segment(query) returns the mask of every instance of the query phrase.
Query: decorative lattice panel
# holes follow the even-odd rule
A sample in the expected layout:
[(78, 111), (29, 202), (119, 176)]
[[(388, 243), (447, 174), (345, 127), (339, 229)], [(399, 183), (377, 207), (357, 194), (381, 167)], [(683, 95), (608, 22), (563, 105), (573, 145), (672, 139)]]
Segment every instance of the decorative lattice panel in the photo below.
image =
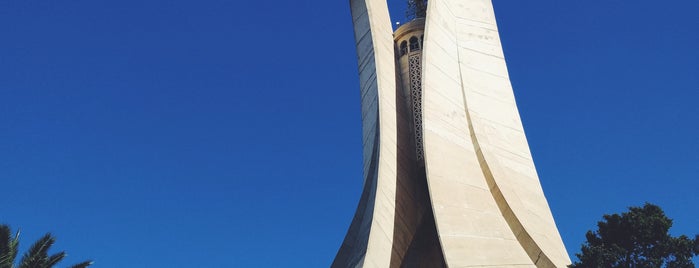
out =
[(411, 93), (411, 100), (414, 124), (414, 128), (416, 147), (417, 160), (423, 160), (424, 155), (423, 146), (422, 123), (422, 97), (421, 74), (421, 53), (410, 56), (408, 60), (409, 64), (410, 85)]

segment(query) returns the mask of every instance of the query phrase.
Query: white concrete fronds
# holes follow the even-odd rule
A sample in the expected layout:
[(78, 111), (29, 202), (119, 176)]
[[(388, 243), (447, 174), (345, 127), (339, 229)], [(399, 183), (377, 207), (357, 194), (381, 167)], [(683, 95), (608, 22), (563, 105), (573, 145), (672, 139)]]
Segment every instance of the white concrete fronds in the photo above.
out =
[(364, 189), (353, 222), (331, 267), (566, 267), (570, 261), (540, 184), (515, 102), (501, 45), (491, 0), (429, 0), (426, 18), (404, 24), (393, 32), (386, 0), (350, 0), (358, 56), (362, 106), (364, 161)]

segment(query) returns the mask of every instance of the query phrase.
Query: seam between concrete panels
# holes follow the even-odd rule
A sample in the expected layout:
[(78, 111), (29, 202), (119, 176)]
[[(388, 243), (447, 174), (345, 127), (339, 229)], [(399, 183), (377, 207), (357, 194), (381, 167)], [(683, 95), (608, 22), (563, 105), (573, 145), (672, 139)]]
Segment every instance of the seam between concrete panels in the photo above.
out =
[[(459, 76), (461, 80), (461, 88), (464, 107), (467, 122), (474, 149), (486, 181), (489, 186), (492, 197), (500, 210), (512, 233), (516, 238), (522, 248), (535, 265), (540, 260), (540, 256), (545, 255), (533, 239), (529, 239), (532, 241), (522, 241), (519, 235), (515, 234), (515, 230), (522, 230), (522, 232), (527, 232), (524, 228), (522, 224), (516, 216), (507, 202), (503, 194), (493, 176), (489, 166), (485, 158), (474, 129), (473, 124), (468, 105), (462, 70), (462, 60), (460, 51), (457, 48), (457, 55), (459, 67)], [(525, 242), (531, 244), (536, 245), (536, 250), (535, 254), (530, 253), (525, 247)], [(457, 38), (457, 47), (460, 47)]]

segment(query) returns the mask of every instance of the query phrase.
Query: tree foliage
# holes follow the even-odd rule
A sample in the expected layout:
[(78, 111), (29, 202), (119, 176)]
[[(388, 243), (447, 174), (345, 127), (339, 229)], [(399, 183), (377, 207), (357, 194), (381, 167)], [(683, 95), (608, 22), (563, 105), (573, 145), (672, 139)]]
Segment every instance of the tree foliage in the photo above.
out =
[[(48, 251), (55, 242), (55, 238), (49, 232), (38, 240), (25, 252), (17, 265), (15, 263), (18, 252), (20, 231), (18, 231), (13, 237), (10, 227), (0, 223), (0, 268), (52, 268), (67, 255), (64, 251), (54, 254), (49, 255)], [(91, 265), (93, 261), (86, 261), (72, 266), (69, 268), (84, 268)]]
[(672, 224), (672, 220), (666, 216), (661, 208), (655, 205), (647, 203), (642, 207), (630, 207), (628, 212), (603, 216), (603, 221), (598, 222), (598, 231), (587, 231), (586, 237), (587, 241), (582, 245), (581, 252), (576, 254), (579, 260), (568, 267), (574, 268), (598, 268), (602, 267), (617, 268), (694, 268), (692, 257), (699, 254), (699, 235), (692, 239), (684, 235), (673, 237), (668, 232)]
[(406, 11), (406, 16), (408, 20), (411, 20), (417, 18), (424, 18), (426, 17), (427, 5), (427, 0), (408, 0), (408, 7)]

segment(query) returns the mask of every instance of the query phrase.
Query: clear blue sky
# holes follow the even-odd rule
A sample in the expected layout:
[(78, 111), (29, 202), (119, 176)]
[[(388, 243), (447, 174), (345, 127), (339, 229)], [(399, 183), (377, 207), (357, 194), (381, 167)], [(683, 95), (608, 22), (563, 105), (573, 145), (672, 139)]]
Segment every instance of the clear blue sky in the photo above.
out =
[[(9, 0), (0, 3), (0, 221), (23, 229), (23, 248), (49, 230), (59, 238), (55, 248), (68, 250), (67, 265), (88, 258), (96, 260), (95, 267), (328, 267), (341, 243), (359, 200), (362, 181), (360, 99), (352, 26), (347, 1), (227, 1), (81, 0), (63, 1)], [(513, 1), (495, 0), (495, 6), (512, 82), (531, 148), (543, 186), (569, 253), (578, 252), (586, 231), (593, 228), (603, 213), (614, 213), (648, 201), (660, 205), (675, 222), (673, 234), (699, 234), (699, 58), (699, 1), (607, 1)]]

